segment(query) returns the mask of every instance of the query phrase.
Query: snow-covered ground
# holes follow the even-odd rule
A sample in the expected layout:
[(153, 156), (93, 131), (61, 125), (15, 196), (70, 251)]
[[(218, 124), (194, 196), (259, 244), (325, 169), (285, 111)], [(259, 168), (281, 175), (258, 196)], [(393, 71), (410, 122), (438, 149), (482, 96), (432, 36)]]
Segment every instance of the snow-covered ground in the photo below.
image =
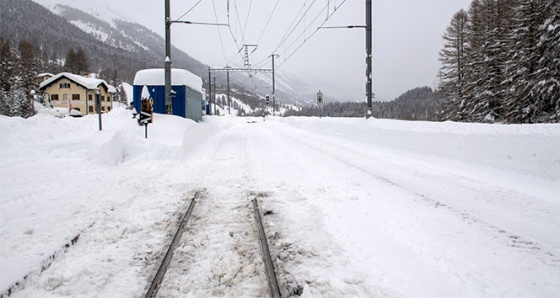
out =
[(164, 297), (245, 297), (266, 296), (260, 258), (254, 238), (248, 200), (259, 195), (270, 244), (283, 290), (309, 297), (558, 297), (560, 288), (560, 125), (496, 125), (413, 122), (369, 119), (267, 118), (207, 117), (199, 124), (175, 116), (156, 115), (145, 140), (144, 131), (123, 107), (103, 115), (103, 131), (98, 131), (97, 116), (60, 119), (43, 113), (28, 119), (0, 117), (0, 295), (15, 289), (11, 297), (141, 297), (146, 292), (179, 220), (196, 190), (203, 193), (179, 247), (161, 293)]

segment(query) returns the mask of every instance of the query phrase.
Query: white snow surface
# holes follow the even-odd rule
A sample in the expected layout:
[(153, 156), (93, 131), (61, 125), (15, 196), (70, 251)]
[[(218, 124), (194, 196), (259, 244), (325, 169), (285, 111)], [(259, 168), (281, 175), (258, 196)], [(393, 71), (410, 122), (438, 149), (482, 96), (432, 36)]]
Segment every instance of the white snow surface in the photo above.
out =
[(180, 219), (196, 190), (202, 192), (160, 291), (160, 297), (263, 297), (267, 295), (249, 200), (258, 195), (273, 257), (283, 292), (310, 297), (559, 297), (560, 280), (560, 125), (502, 125), (413, 122), (372, 119), (300, 118), (275, 118), (205, 117), (201, 124), (175, 116), (155, 114), (147, 138), (129, 111), (119, 106), (103, 116), (103, 131), (98, 131), (97, 116), (58, 118), (42, 113), (28, 119), (0, 117), (0, 295), (12, 288), (14, 297), (144, 297)]
[[(171, 68), (171, 85), (187, 86), (198, 92), (202, 93), (202, 79), (189, 71), (184, 69), (179, 69)], [(165, 80), (164, 69), (143, 69), (145, 70), (140, 70), (136, 73), (133, 84), (139, 86), (145, 85), (160, 86), (165, 86)]]

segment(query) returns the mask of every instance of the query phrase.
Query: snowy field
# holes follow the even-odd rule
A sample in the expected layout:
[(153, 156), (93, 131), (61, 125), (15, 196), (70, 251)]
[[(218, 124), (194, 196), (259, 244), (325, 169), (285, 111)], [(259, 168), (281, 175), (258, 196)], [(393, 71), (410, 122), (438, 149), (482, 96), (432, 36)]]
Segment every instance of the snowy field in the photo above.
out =
[(308, 297), (560, 297), (560, 125), (497, 125), (413, 122), (369, 119), (267, 118), (207, 117), (200, 124), (173, 116), (157, 115), (144, 140), (144, 131), (125, 109), (117, 108), (103, 116), (103, 131), (98, 132), (97, 116), (61, 119), (41, 114), (28, 119), (0, 117), (0, 295), (15, 290), (10, 297), (144, 297), (179, 219), (196, 190), (205, 193), (197, 205), (176, 256), (160, 292), (161, 297), (261, 297), (267, 295), (248, 200), (257, 195), (267, 215), (263, 217), (283, 291)]

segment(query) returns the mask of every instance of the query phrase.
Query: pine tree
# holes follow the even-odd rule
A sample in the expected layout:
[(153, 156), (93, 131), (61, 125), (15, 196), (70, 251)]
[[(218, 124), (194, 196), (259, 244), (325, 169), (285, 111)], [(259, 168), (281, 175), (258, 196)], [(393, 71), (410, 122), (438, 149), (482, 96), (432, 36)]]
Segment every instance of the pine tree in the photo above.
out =
[(89, 61), (87, 56), (85, 52), (81, 47), (76, 53), (76, 67), (77, 69), (76, 74), (85, 74), (89, 73), (90, 67)]
[(29, 117), (29, 95), (25, 93), (23, 89), (14, 89), (7, 93), (7, 99), (9, 111), (8, 112), (8, 116)]
[(20, 79), (18, 86), (27, 92), (36, 89), (35, 83), (35, 79), (38, 73), (38, 64), (37, 51), (33, 44), (26, 40), (22, 40), (19, 44), (18, 48), (20, 56), (20, 62), (18, 66), (18, 71)]
[(542, 1), (528, 0), (519, 0), (515, 10), (515, 14), (513, 18), (515, 26), (512, 31), (512, 41), (510, 49), (510, 60), (506, 62), (506, 76), (504, 84), (508, 86), (507, 93), (508, 100), (505, 104), (505, 121), (511, 123), (531, 123), (535, 122), (538, 111), (535, 100), (536, 98), (533, 93), (532, 86), (536, 83), (534, 74), (538, 66), (537, 65), (541, 55), (537, 47), (538, 39), (538, 30), (539, 24), (543, 22), (541, 17)]
[(72, 48), (70, 48), (67, 53), (66, 56), (65, 65), (64, 63), (63, 69), (65, 72), (76, 73), (77, 73), (77, 58), (75, 50)]
[(0, 90), (5, 91), (10, 91), (12, 87), (15, 83), (14, 75), (15, 71), (15, 59), (16, 57), (12, 50), (11, 44), (9, 40), (0, 40)]
[(452, 20), (443, 37), (445, 42), (443, 48), (438, 55), (441, 62), (440, 70), (438, 75), (440, 80), (439, 91), (447, 96), (449, 101), (446, 112), (447, 118), (455, 120), (463, 120), (464, 117), (458, 109), (465, 96), (464, 79), (464, 67), (465, 51), (466, 33), (468, 21), (467, 11), (461, 10), (453, 16)]
[(539, 40), (537, 46), (538, 50), (542, 55), (537, 64), (537, 69), (534, 80), (536, 84), (533, 85), (532, 92), (536, 98), (536, 103), (539, 113), (548, 117), (543, 121), (560, 122), (560, 2), (557, 0), (542, 0), (543, 4), (541, 10), (543, 14), (543, 21), (538, 28), (538, 32)]
[(471, 122), (477, 121), (477, 117), (476, 113), (481, 110), (483, 105), (478, 95), (484, 92), (483, 85), (485, 78), (480, 75), (486, 71), (484, 64), (484, 57), (482, 53), (482, 49), (487, 38), (487, 33), (484, 25), (485, 19), (483, 2), (480, 0), (474, 0), (471, 4), (468, 11), (469, 21), (467, 28), (465, 48), (464, 67), (464, 73), (465, 85), (464, 83), (465, 94), (464, 98), (459, 104), (459, 112), (463, 115), (462, 120)]
[(9, 109), (7, 95), (8, 92), (6, 91), (0, 90), (0, 115), (8, 115), (9, 113)]

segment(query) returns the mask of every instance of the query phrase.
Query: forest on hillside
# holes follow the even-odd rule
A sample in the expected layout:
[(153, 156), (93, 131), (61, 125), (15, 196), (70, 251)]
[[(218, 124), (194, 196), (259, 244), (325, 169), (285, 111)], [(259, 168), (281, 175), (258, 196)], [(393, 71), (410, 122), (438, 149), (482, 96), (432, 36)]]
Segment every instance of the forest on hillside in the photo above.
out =
[[(406, 120), (441, 121), (443, 116), (441, 113), (442, 104), (444, 99), (433, 91), (430, 87), (418, 87), (404, 93), (395, 99), (388, 102), (374, 101), (372, 104), (372, 116), (375, 118), (380, 118)], [(299, 110), (294, 109), (290, 109), (284, 113), (284, 116), (312, 116), (341, 117), (364, 117), (366, 114), (367, 104), (364, 102), (328, 102), (321, 107), (315, 106), (306, 106)]]
[[(85, 51), (81, 48), (78, 49), (70, 48), (63, 59), (57, 59), (49, 58), (45, 51), (26, 40), (20, 40), (19, 44), (14, 44), (9, 40), (4, 40), (0, 36), (0, 115), (14, 116), (18, 116), (26, 118), (33, 115), (33, 100), (44, 104), (43, 98), (38, 90), (39, 85), (37, 79), (38, 74), (49, 72), (57, 73), (62, 71), (79, 74), (89, 74), (91, 71), (90, 60)], [(116, 88), (117, 92), (113, 97), (115, 101), (119, 101), (126, 103), (127, 99), (126, 95), (121, 88), (121, 82), (118, 77), (116, 69), (104, 69), (98, 74), (99, 78), (103, 79)]]

